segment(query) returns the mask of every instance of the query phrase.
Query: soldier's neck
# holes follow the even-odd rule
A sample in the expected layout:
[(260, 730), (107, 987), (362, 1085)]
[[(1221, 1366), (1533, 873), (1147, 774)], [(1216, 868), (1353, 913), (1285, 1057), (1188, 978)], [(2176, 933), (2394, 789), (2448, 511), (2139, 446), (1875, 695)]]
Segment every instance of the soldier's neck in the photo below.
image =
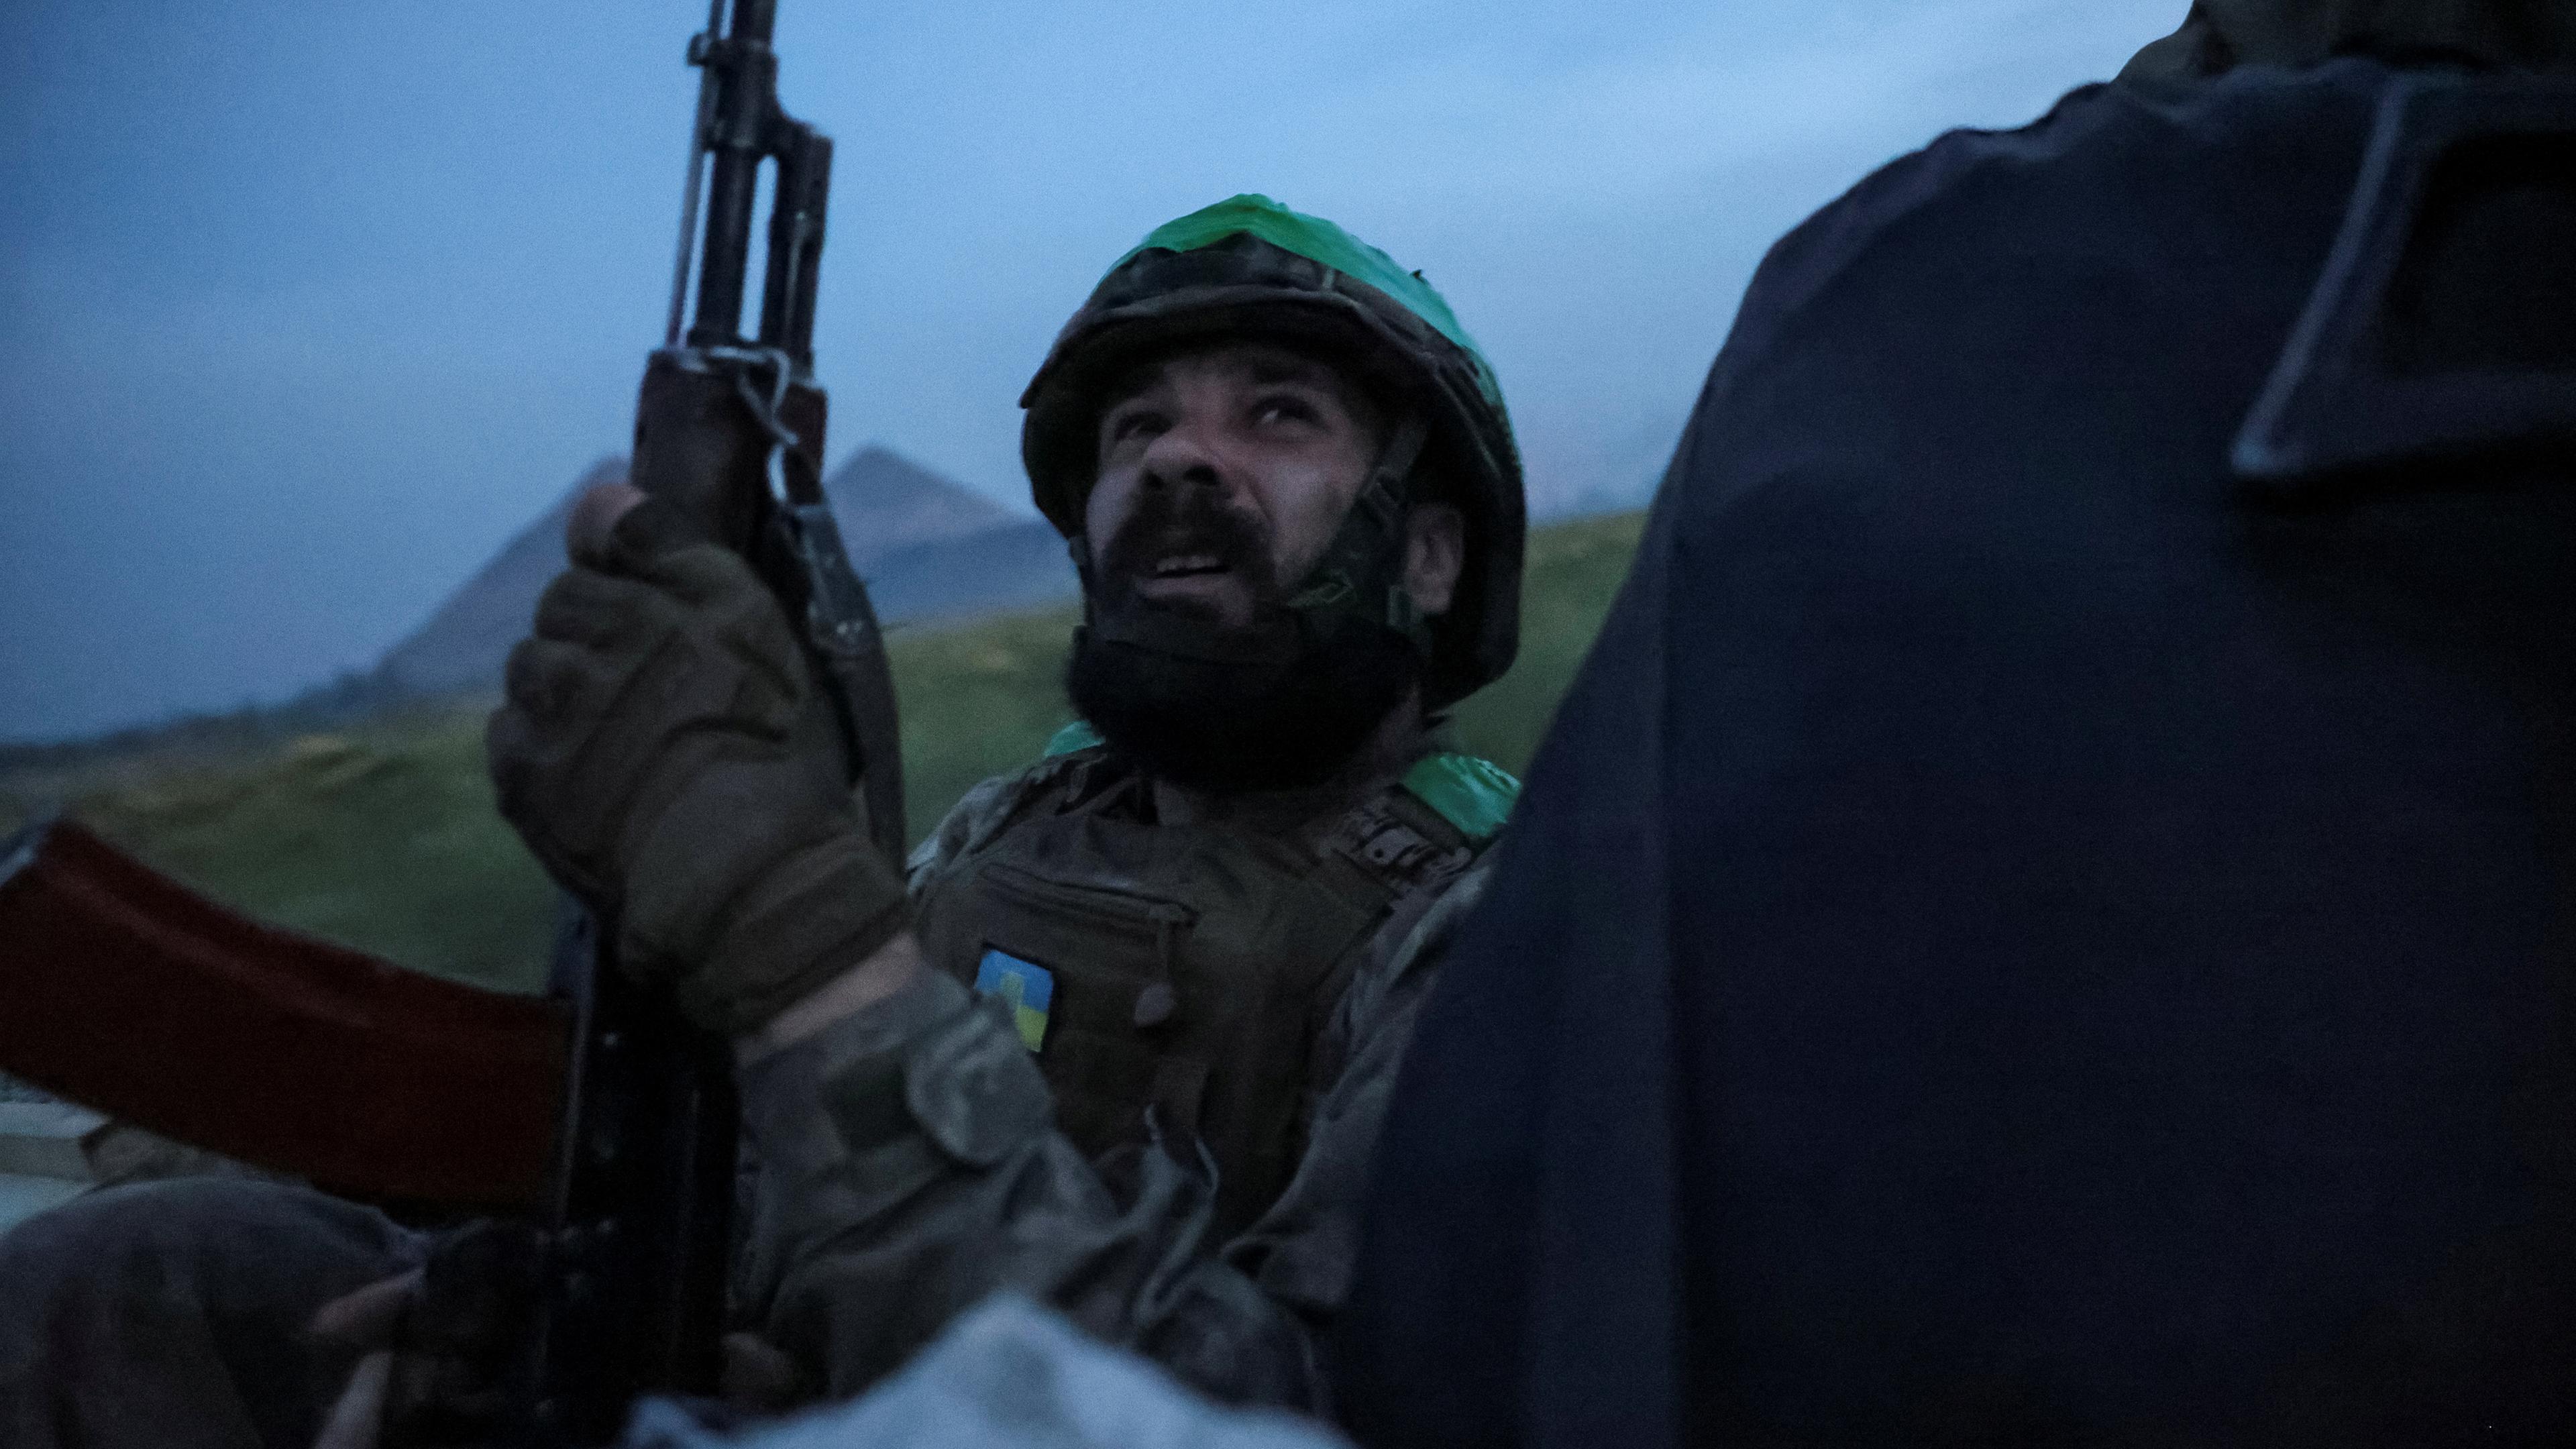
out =
[(1285, 791), (1213, 792), (1191, 789), (1156, 777), (1151, 783), (1156, 820), (1167, 825), (1231, 824), (1260, 829), (1290, 830), (1376, 789), (1409, 769), (1422, 753), (1428, 728), (1418, 692), (1409, 694), (1379, 724), (1358, 750), (1329, 778), (1316, 785)]

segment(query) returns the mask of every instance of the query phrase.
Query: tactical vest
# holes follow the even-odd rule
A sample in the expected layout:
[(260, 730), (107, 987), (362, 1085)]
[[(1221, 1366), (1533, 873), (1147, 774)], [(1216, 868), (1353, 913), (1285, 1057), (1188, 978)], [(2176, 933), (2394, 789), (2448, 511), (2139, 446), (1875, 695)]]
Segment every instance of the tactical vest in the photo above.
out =
[(1153, 824), (1145, 779), (1095, 745), (1058, 756), (1021, 781), (1004, 825), (951, 859), (917, 897), (919, 932), (932, 961), (977, 991), (1007, 996), (1055, 1097), (1057, 1126), (1090, 1156), (1146, 1139), (1149, 1108), (1170, 1149), (1186, 1155), (1194, 1138), (1217, 1163), (1219, 1231), (1239, 1231), (1282, 1192), (1302, 1152), (1316, 1050), (1335, 1006), (1376, 935), (1399, 909), (1437, 893), (1467, 867), (1498, 830), (1518, 782), (1470, 755), (1434, 754), (1357, 806), (1277, 835), (1228, 826)]

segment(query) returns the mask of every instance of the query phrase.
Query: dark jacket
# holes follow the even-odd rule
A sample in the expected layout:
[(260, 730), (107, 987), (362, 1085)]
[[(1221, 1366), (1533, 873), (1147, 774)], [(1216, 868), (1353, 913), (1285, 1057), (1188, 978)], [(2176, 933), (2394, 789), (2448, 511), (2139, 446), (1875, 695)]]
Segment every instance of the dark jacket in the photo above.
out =
[(1757, 275), (1665, 480), (1633, 574), (1541, 753), (1482, 910), (1461, 932), (1389, 1117), (1346, 1370), (1352, 1421), (1372, 1445), (2576, 1443), (2576, 482), (2566, 464), (2419, 466), (2286, 496), (2234, 474), (2234, 445), (2327, 264), (2395, 70), (2345, 59), (2304, 71), (2247, 65), (2213, 81), (2086, 88), (2023, 131), (1953, 134), (1879, 172), (1778, 244)]

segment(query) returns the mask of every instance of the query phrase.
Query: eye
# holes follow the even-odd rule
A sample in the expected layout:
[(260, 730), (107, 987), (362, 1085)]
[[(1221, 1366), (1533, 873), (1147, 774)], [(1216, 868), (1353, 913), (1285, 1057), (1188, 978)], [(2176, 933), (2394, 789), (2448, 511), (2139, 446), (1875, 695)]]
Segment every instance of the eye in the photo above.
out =
[(1106, 441), (1113, 444), (1135, 438), (1155, 436), (1169, 427), (1168, 419), (1158, 410), (1147, 407), (1136, 407), (1113, 413), (1108, 420), (1104, 432)]
[(1254, 404), (1253, 413), (1255, 421), (1264, 424), (1279, 422), (1314, 422), (1320, 419), (1320, 412), (1309, 399), (1294, 393), (1276, 393), (1261, 397)]

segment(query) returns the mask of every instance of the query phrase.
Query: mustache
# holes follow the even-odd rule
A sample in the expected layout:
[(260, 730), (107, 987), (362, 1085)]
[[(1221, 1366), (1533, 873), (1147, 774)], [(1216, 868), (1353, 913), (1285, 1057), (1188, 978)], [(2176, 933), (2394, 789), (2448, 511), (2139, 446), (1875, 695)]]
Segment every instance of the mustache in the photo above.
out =
[(1259, 515), (1207, 490), (1170, 491), (1146, 495), (1098, 554), (1103, 586), (1117, 588), (1148, 573), (1157, 561), (1175, 554), (1212, 555), (1230, 570), (1250, 578), (1258, 590), (1269, 587), (1270, 529)]

